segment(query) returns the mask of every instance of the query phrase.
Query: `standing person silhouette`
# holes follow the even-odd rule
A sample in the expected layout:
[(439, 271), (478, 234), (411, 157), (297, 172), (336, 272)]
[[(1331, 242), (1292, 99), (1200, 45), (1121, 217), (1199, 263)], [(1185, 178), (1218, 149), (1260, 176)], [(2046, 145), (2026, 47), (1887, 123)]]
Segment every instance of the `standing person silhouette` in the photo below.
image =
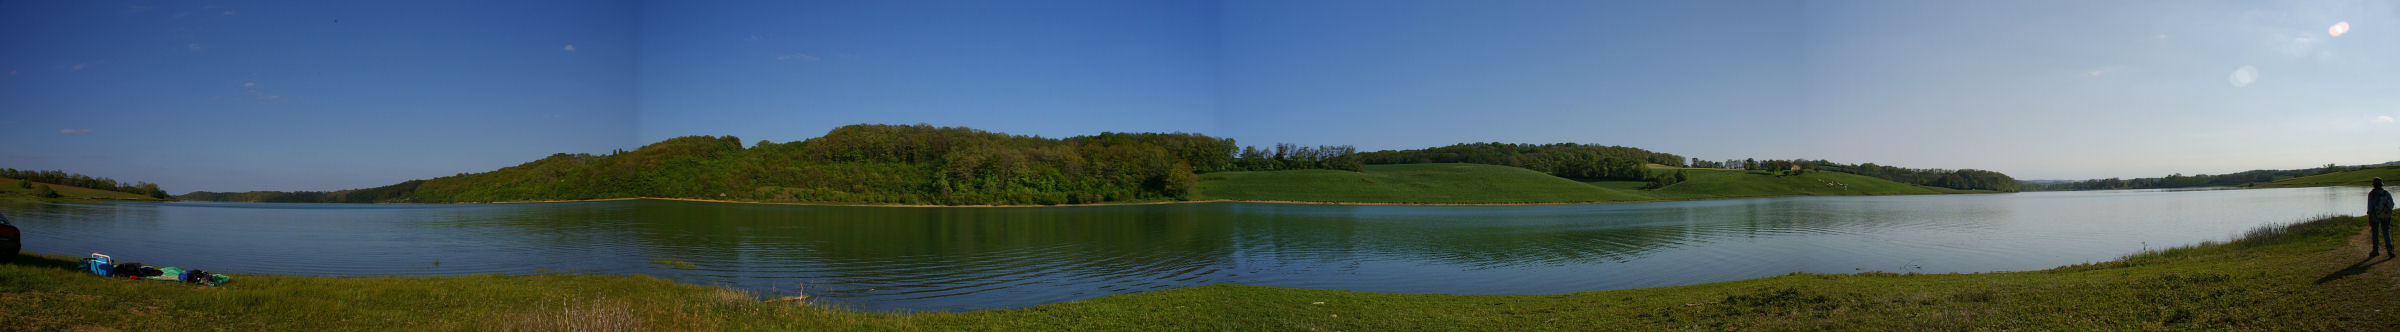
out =
[(2400, 252), (2393, 252), (2390, 232), (2392, 227), (2392, 214), (2394, 207), (2393, 195), (2383, 189), (2383, 181), (2379, 176), (2373, 180), (2373, 188), (2369, 194), (2368, 200), (2369, 210), (2367, 214), (2370, 225), (2370, 257), (2378, 255), (2378, 248), (2382, 252), (2391, 252), (2390, 255), (2400, 256)]

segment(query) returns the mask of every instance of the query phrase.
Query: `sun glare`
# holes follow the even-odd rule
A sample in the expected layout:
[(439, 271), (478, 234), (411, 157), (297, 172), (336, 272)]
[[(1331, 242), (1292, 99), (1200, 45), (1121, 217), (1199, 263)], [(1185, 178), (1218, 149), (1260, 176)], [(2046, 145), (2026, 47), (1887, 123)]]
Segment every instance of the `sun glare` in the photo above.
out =
[(2328, 33), (2334, 37), (2338, 37), (2347, 33), (2351, 29), (2350, 24), (2345, 21), (2340, 21), (2328, 28)]

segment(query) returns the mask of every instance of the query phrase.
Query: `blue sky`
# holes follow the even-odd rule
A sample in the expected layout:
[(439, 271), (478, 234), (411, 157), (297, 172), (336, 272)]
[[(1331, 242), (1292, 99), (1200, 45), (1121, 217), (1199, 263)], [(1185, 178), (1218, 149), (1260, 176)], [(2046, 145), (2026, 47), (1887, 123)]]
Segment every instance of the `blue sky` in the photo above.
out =
[(630, 4), (587, 2), (484, 4), (478, 2), (372, 5), (85, 1), (10, 1), (0, 5), (0, 77), (0, 167), (62, 170), (124, 181), (151, 181), (176, 194), (194, 190), (324, 190), (378, 186), (404, 180), (492, 170), (560, 152), (601, 152), (638, 144), (630, 135), (634, 119), (634, 13)]
[[(1465, 142), (1574, 142), (1633, 146), (1703, 158), (1806, 158), (1932, 168), (1981, 168), (2029, 179), (2137, 177), (2400, 161), (2392, 116), (2400, 116), (2400, 94), (2388, 93), (2400, 71), (2400, 8), (2376, 2), (1939, 2), (1233, 1), (388, 2), (384, 3), (74, 1), (0, 2), (0, 164), (159, 183), (170, 191), (335, 190), (495, 169), (558, 153), (604, 153), (682, 135), (735, 135), (752, 142), (801, 140), (854, 123), (925, 123), (1055, 137), (1114, 131), (1184, 131), (1234, 138), (1245, 144), (1353, 144), (1364, 150), (1415, 148)], [(2353, 28), (2337, 38), (2328, 29), (2339, 21)]]

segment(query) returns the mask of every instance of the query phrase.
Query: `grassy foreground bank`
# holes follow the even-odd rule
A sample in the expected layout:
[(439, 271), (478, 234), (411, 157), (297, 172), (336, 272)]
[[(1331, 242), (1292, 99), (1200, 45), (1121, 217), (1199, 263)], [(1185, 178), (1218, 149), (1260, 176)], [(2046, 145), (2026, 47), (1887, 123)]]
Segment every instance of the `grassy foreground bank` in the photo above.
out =
[(205, 288), (165, 282), (104, 279), (73, 270), (69, 257), (30, 256), (0, 267), (0, 326), (37, 330), (104, 328), (142, 330), (181, 327), (240, 330), (478, 329), (527, 330), (643, 328), (655, 330), (1058, 329), (1150, 330), (1163, 329), (1321, 330), (1730, 329), (1857, 328), (1898, 329), (2003, 328), (2049, 330), (2126, 329), (2400, 329), (2400, 266), (2383, 257), (2365, 259), (2360, 217), (2329, 217), (2284, 227), (2261, 228), (2241, 240), (2135, 255), (2122, 260), (2039, 271), (1975, 274), (1798, 274), (1740, 281), (1672, 287), (1523, 296), (1393, 294), (1233, 285), (1201, 286), (1007, 310), (905, 314), (868, 313), (758, 301), (741, 292), (637, 276), (573, 275), (328, 278), (243, 275), (222, 288)]

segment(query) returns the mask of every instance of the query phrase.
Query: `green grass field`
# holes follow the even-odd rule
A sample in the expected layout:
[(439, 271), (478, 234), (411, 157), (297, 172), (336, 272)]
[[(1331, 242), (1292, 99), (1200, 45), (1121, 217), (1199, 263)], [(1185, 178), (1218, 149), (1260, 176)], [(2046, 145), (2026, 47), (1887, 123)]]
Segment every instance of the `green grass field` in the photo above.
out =
[[(1577, 181), (1516, 167), (1474, 164), (1432, 164), (1368, 165), (1363, 172), (1312, 170), (1258, 172), (1222, 172), (1201, 174), (1197, 199), (1218, 200), (1428, 204), (1483, 204), (1613, 202), (1816, 195), (1884, 195), (1964, 193), (1968, 191), (1905, 184), (1847, 173), (1821, 172), (1784, 176), (1723, 169), (1686, 169), (1688, 181), (1655, 190), (1641, 190), (1644, 181)], [(1679, 168), (1653, 165), (1654, 170), (1670, 172)]]
[(2331, 217), (2286, 227), (2261, 228), (2242, 240), (2135, 255), (2122, 260), (2037, 271), (1975, 274), (1802, 274), (1686, 286), (1544, 295), (1452, 295), (1375, 293), (1216, 284), (1014, 309), (951, 313), (867, 313), (757, 300), (742, 292), (638, 276), (570, 275), (334, 278), (240, 275), (222, 288), (102, 278), (74, 269), (70, 257), (30, 256), (0, 267), (0, 327), (35, 330), (165, 330), (191, 328), (238, 330), (876, 330), (1511, 330), (1789, 329), (1956, 330), (1968, 329), (2107, 330), (2384, 330), (2400, 328), (2400, 266), (2385, 258), (2365, 259), (2360, 217)]
[(2400, 166), (2387, 166), (2382, 167), (2290, 178), (2248, 185), (2255, 188), (2281, 188), (2335, 186), (2367, 186), (2371, 184), (2371, 180), (2378, 177), (2385, 178), (2388, 185), (2400, 185), (2400, 178)]
[(0, 201), (65, 201), (84, 202), (104, 200), (156, 201), (160, 200), (139, 194), (61, 185), (35, 183), (39, 185), (47, 185), (60, 194), (61, 198), (49, 199), (37, 198), (32, 193), (33, 189), (18, 188), (20, 180), (14, 179), (0, 178)]

